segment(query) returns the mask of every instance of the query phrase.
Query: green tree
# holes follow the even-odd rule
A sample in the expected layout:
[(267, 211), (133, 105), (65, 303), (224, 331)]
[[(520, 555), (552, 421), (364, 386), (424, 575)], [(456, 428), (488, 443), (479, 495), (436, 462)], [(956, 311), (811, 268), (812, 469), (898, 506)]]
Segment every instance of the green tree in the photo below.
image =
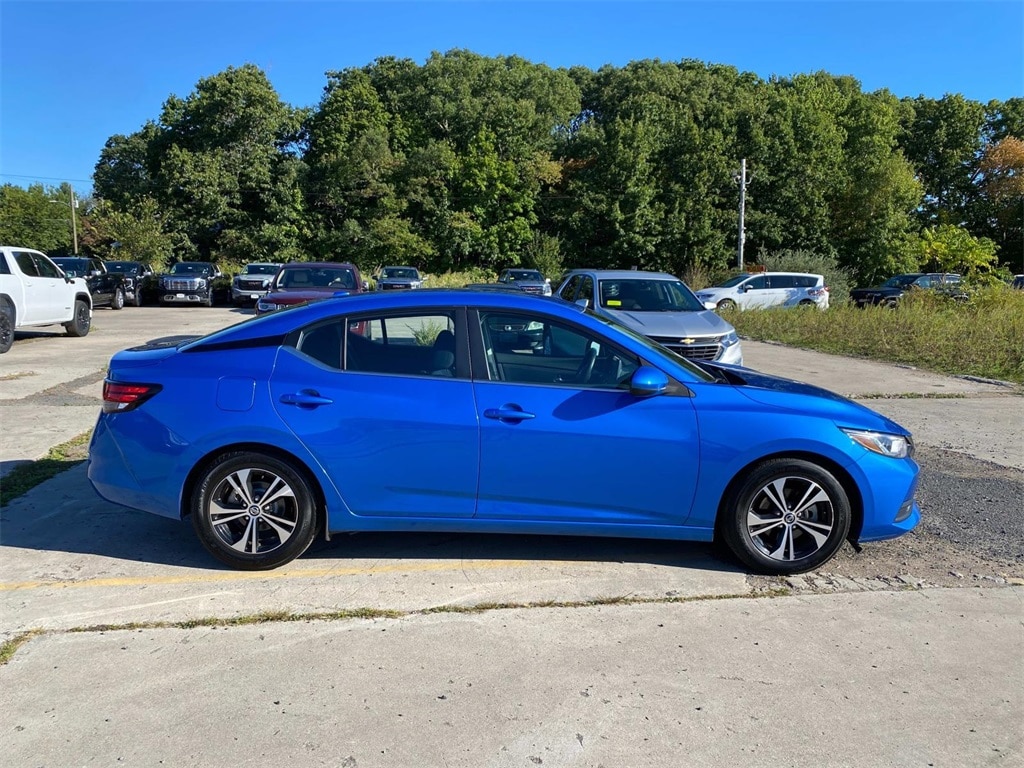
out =
[(47, 187), (37, 183), (24, 188), (8, 184), (0, 186), (0, 243), (36, 249), (49, 253), (72, 253), (73, 236), (70, 204), (73, 189), (67, 183), (56, 187)]
[(982, 278), (993, 270), (997, 260), (995, 243), (987, 238), (975, 238), (965, 229), (952, 225), (944, 224), (934, 228), (928, 228), (921, 233), (918, 247), (922, 266), (929, 271), (959, 273), (968, 278)]
[(158, 203), (151, 198), (143, 198), (129, 211), (121, 210), (109, 202), (98, 205), (93, 218), (97, 239), (95, 252), (103, 258), (144, 262), (157, 271), (163, 271), (171, 261), (179, 235), (165, 232)]

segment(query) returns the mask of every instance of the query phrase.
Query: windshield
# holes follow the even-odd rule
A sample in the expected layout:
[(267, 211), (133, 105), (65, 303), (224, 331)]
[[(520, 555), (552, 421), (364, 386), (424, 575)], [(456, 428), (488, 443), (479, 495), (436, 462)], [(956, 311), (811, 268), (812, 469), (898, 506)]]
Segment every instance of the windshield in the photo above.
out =
[(341, 289), (355, 289), (357, 285), (355, 274), (352, 269), (341, 267), (308, 267), (283, 270), (277, 280), (277, 287), (295, 290), (300, 290), (324, 288)]
[(243, 274), (250, 275), (272, 275), (276, 274), (279, 268), (277, 264), (248, 264), (244, 269)]
[(105, 262), (108, 271), (123, 274), (134, 273), (139, 265), (134, 262), (120, 262), (112, 261), (110, 262)]
[(68, 277), (86, 276), (89, 271), (89, 263), (87, 259), (73, 258), (63, 258), (59, 257), (52, 259)]
[(418, 279), (419, 279), (419, 274), (417, 270), (413, 268), (399, 267), (394, 267), (390, 268), (385, 268), (382, 273), (382, 278)]
[(683, 282), (678, 280), (633, 278), (600, 279), (599, 286), (601, 306), (607, 309), (625, 311), (658, 312), (704, 311), (704, 306)]
[(908, 274), (904, 275), (898, 275), (890, 278), (883, 283), (882, 287), (893, 288), (903, 288), (911, 285), (921, 275), (917, 274)]
[(539, 271), (531, 270), (510, 270), (508, 273), (508, 278), (510, 282), (523, 281), (545, 282), (542, 275)]
[(206, 263), (182, 262), (174, 264), (171, 270), (171, 274), (176, 275), (206, 275), (210, 274), (210, 265)]
[(750, 276), (750, 274), (744, 274), (738, 275), (721, 284), (716, 287), (727, 288), (734, 287), (738, 285), (748, 279)]

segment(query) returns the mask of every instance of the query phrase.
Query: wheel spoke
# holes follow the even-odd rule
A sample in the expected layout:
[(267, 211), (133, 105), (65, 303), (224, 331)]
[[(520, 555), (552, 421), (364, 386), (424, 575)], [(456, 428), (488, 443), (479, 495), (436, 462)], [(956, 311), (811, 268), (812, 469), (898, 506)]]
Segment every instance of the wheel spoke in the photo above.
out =
[(217, 499), (211, 500), (210, 520), (215, 525), (224, 524), (248, 515), (247, 510), (240, 510), (236, 508), (229, 508), (222, 505)]
[(798, 504), (794, 507), (793, 512), (798, 515), (802, 513), (807, 509), (815, 504), (824, 502), (830, 504), (830, 500), (827, 494), (819, 485), (811, 483), (804, 496)]
[[(777, 559), (792, 560), (794, 556), (793, 540), (792, 535), (792, 528), (786, 525), (781, 542), (778, 548), (770, 553), (771, 557)], [(788, 547), (788, 556), (787, 553), (787, 545)]]
[(785, 484), (788, 478), (781, 478), (772, 482), (770, 485), (761, 490), (765, 497), (769, 499), (779, 511), (784, 515), (787, 511), (785, 500)]
[(227, 477), (227, 481), (235, 492), (240, 496), (246, 508), (254, 503), (249, 483), (250, 469), (244, 469)]
[(801, 520), (794, 524), (812, 537), (817, 545), (815, 549), (820, 549), (826, 542), (831, 531), (831, 526), (827, 526), (810, 523)]
[[(294, 498), (294, 493), (291, 488), (279, 477), (275, 477), (273, 481), (264, 494), (259, 503), (264, 506), (272, 503), (282, 497), (289, 497)], [(278, 488), (279, 483), (281, 487)]]
[[(257, 538), (257, 527), (255, 523), (255, 518), (249, 517), (244, 533), (234, 542), (230, 544), (233, 549), (245, 553), (250, 551), (256, 553)], [(252, 549), (248, 551), (247, 547), (251, 537), (252, 543)]]
[(276, 530), (282, 544), (290, 537), (296, 526), (295, 521), (285, 519), (264, 513), (261, 517), (265, 522)]
[(781, 518), (767, 519), (758, 515), (750, 510), (747, 517), (747, 526), (751, 536), (756, 537), (762, 535), (768, 531), (774, 529), (783, 524)]

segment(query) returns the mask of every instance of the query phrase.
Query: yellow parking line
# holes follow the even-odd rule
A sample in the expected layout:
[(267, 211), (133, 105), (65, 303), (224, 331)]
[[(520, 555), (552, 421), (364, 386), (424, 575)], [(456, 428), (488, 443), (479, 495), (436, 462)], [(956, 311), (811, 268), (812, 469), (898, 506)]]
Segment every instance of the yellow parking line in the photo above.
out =
[(278, 571), (241, 571), (155, 576), (99, 578), (70, 581), (33, 581), (0, 583), (0, 591), (8, 591), (49, 588), (111, 587), (141, 586), (285, 579), (291, 579), (399, 573), (426, 573), (468, 569), (485, 570), (534, 566), (557, 566), (568, 565), (572, 561), (492, 560), (461, 560), (447, 562), (398, 564), (368, 567), (326, 568)]

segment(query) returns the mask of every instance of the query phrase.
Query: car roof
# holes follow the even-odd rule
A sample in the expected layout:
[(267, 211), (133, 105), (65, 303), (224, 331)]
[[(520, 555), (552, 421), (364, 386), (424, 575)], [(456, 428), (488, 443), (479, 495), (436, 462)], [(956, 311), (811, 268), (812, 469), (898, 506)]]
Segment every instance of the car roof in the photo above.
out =
[(282, 269), (316, 268), (333, 267), (356, 268), (354, 264), (349, 262), (291, 262), (281, 265)]
[(678, 277), (667, 273), (661, 272), (630, 270), (596, 269), (575, 269), (566, 274), (567, 277), (577, 274), (589, 274), (601, 279), (646, 279), (679, 281)]

